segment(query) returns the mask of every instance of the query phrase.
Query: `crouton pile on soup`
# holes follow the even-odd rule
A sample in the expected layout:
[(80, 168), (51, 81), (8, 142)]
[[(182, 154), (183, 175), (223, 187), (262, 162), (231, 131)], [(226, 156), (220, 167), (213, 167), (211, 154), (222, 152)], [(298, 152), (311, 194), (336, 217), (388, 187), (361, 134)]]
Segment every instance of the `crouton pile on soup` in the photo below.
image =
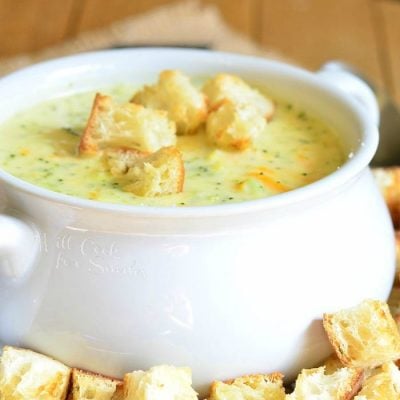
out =
[(341, 167), (347, 157), (337, 132), (326, 123), (299, 106), (299, 102), (270, 95), (261, 84), (256, 85), (232, 74), (222, 73), (203, 79), (187, 76), (183, 71), (165, 69), (152, 84), (138, 85), (131, 82), (51, 99), (19, 113), (0, 126), (0, 167), (15, 176), (38, 186), (64, 194), (97, 201), (133, 205), (162, 206), (196, 206), (233, 203), (263, 198), (289, 191), (317, 181)]

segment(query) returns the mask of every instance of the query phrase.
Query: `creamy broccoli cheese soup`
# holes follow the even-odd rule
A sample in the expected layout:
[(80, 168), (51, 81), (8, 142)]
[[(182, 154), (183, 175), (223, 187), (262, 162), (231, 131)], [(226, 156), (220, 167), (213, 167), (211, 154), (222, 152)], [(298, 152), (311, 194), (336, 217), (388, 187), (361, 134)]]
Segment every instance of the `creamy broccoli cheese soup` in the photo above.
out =
[[(95, 93), (91, 92), (56, 98), (19, 113), (0, 127), (0, 164), (3, 169), (16, 177), (56, 192), (92, 200), (122, 204), (160, 206), (195, 206), (239, 202), (271, 196), (309, 184), (333, 172), (343, 164), (346, 157), (337, 134), (323, 122), (285, 101), (275, 100), (276, 108), (273, 118), (251, 147), (243, 151), (224, 150), (216, 147), (209, 142), (202, 128), (194, 135), (178, 136), (177, 147), (182, 153), (185, 169), (184, 189), (181, 193), (155, 197), (141, 197), (125, 191), (105, 167), (101, 156), (79, 156), (77, 148), (84, 128), (88, 118)], [(118, 102), (128, 102), (134, 90), (127, 85), (101, 91), (110, 95)]]

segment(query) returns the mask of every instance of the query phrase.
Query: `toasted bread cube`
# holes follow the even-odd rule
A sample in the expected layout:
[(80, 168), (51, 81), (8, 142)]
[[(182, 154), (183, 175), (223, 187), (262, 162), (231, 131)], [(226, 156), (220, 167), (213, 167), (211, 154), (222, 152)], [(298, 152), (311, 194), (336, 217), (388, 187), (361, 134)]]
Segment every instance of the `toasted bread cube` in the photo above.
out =
[(91, 113), (86, 127), (80, 141), (79, 150), (81, 154), (94, 154), (106, 147), (129, 147), (144, 151), (154, 152), (162, 147), (175, 145), (176, 141), (176, 128), (174, 123), (168, 119), (166, 112), (162, 111), (147, 109), (140, 105), (130, 103), (121, 105), (115, 104), (109, 96), (97, 94), (95, 98)]
[(365, 399), (370, 400), (400, 400), (400, 371), (394, 363), (389, 363), (383, 365), (378, 372), (374, 374), (365, 380), (359, 393), (355, 398), (355, 400), (361, 400)]
[(224, 382), (218, 381), (213, 382), (211, 387), (209, 400), (285, 400), (285, 391), (283, 385), (283, 375), (279, 373), (273, 373), (271, 374), (261, 374), (244, 376)]
[(206, 120), (208, 111), (207, 107), (206, 98), (202, 92), (192, 85), (188, 76), (177, 70), (165, 70), (160, 73), (158, 83), (152, 86), (146, 86), (141, 90), (135, 94), (131, 101), (149, 108), (167, 111), (169, 118), (175, 122), (177, 127), (177, 133), (183, 135), (192, 133)]
[(348, 366), (366, 368), (373, 368), (387, 362), (400, 358), (400, 335), (398, 329), (386, 303), (376, 300), (365, 300), (357, 306), (331, 314), (325, 314), (323, 318), (323, 324), (325, 329), (338, 357), (344, 365)]
[(301, 374), (297, 378), (295, 385), (295, 389), (293, 393), (287, 396), (287, 400), (318, 400), (322, 399), (327, 400), (348, 400), (352, 399), (359, 389), (363, 378), (363, 373), (362, 369), (344, 367), (329, 375), (325, 374), (325, 367), (318, 367), (320, 368), (302, 370)]
[(124, 378), (124, 400), (197, 400), (197, 394), (192, 387), (191, 368), (181, 367), (177, 367), (166, 365), (151, 367), (148, 371), (136, 371), (126, 374)]
[(396, 229), (400, 229), (400, 167), (389, 167), (385, 168), (375, 168), (372, 170), (379, 187), (384, 197), (392, 217), (393, 223)]
[(251, 146), (258, 136), (262, 133), (266, 126), (266, 121), (252, 105), (237, 105), (226, 100), (218, 109), (210, 114), (207, 120), (206, 129), (206, 133), (210, 141), (219, 147), (225, 149), (233, 149), (242, 151)]
[(156, 152), (151, 154), (141, 153), (134, 150), (126, 149), (111, 149), (106, 152), (106, 161), (110, 169), (111, 174), (115, 177), (122, 186), (124, 190), (131, 192), (138, 196), (148, 197), (152, 197), (182, 192), (184, 180), (184, 166), (181, 154), (175, 147), (165, 147)]
[(336, 354), (333, 354), (327, 358), (322, 364), (323, 365), (320, 365), (325, 367), (325, 374), (329, 375), (344, 367), (343, 363), (339, 360)]
[(50, 358), (32, 351), (8, 346), (5, 346), (0, 361), (0, 399), (9, 400), (62, 400), (66, 399), (70, 376), (70, 368), (59, 362)]
[(106, 377), (77, 369), (72, 369), (72, 384), (68, 400), (118, 400), (123, 398), (123, 381)]
[(275, 110), (275, 107), (273, 102), (257, 90), (251, 87), (240, 78), (234, 75), (221, 73), (217, 75), (206, 83), (203, 88), (203, 92), (207, 95), (211, 110), (215, 110), (223, 104), (227, 100), (235, 104), (242, 105), (251, 105), (255, 107), (262, 116), (269, 120), (271, 119)]

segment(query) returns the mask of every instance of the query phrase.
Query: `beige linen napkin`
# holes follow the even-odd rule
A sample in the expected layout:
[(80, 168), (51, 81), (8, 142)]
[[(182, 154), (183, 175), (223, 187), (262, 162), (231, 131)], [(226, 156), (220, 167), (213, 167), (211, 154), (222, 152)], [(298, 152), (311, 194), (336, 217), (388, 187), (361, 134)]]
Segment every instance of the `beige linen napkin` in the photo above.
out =
[(35, 62), (75, 53), (92, 50), (108, 48), (117, 45), (134, 45), (147, 44), (174, 45), (178, 44), (193, 45), (205, 44), (216, 50), (221, 50), (233, 52), (263, 56), (276, 59), (283, 59), (276, 54), (267, 51), (242, 34), (235, 32), (224, 21), (216, 7), (211, 5), (203, 5), (196, 1), (186, 1), (170, 4), (154, 9), (141, 15), (126, 18), (101, 29), (80, 34), (75, 38), (33, 54), (25, 54), (9, 58), (0, 59), (0, 76)]

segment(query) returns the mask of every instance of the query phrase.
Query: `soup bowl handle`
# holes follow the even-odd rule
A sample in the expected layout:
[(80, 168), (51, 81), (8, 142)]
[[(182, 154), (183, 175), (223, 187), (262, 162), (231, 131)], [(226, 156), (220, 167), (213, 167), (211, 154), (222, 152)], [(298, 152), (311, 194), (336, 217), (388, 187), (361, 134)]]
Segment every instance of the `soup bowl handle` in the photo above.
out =
[(34, 226), (21, 220), (17, 217), (10, 215), (0, 214), (0, 278), (7, 279), (14, 281), (24, 277), (34, 264), (39, 248), (39, 241), (38, 234)]
[(370, 86), (362, 79), (350, 70), (343, 67), (341, 63), (331, 62), (322, 66), (322, 68), (317, 72), (318, 76), (329, 83), (330, 85), (335, 86), (354, 98), (366, 111), (374, 125), (379, 125), (380, 115), (379, 105), (376, 97)]

